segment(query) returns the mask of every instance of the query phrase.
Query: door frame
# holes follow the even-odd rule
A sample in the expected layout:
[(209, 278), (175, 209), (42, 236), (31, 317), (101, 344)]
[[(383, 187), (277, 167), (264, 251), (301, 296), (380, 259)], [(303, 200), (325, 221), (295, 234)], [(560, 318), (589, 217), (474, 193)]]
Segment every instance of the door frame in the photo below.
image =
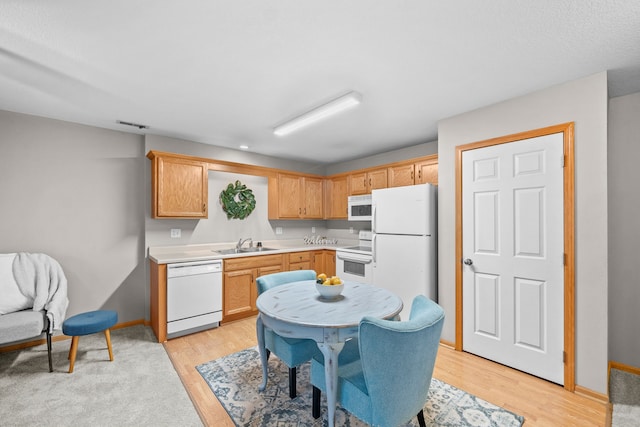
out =
[(564, 163), (563, 179), (564, 239), (564, 355), (564, 388), (569, 391), (575, 391), (575, 238), (575, 176), (574, 129), (574, 122), (561, 124), (457, 146), (455, 150), (455, 174), (456, 196), (455, 203), (456, 239), (455, 256), (456, 264), (455, 268), (456, 292), (456, 334), (455, 349), (463, 352), (463, 309), (462, 298), (463, 294), (462, 279), (463, 272), (462, 265), (463, 254), (462, 249), (463, 234), (462, 223), (462, 154), (466, 151), (558, 133), (563, 133)]

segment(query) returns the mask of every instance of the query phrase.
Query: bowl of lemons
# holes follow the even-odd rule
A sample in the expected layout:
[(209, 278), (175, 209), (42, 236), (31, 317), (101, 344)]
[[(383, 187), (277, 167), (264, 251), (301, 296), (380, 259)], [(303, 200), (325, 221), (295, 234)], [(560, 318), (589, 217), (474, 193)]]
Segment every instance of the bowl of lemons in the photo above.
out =
[(326, 274), (322, 273), (317, 276), (316, 284), (316, 288), (321, 297), (327, 299), (334, 299), (339, 297), (344, 289), (344, 285), (342, 281), (339, 277), (335, 276), (329, 277)]

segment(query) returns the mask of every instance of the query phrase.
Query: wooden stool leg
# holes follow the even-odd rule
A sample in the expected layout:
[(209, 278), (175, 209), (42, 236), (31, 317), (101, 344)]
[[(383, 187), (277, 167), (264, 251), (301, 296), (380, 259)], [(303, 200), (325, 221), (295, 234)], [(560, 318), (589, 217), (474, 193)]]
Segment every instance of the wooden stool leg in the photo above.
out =
[(114, 359), (112, 349), (110, 334), (110, 330), (108, 329), (107, 329), (104, 331), (105, 335), (107, 344), (109, 355), (110, 361), (113, 361)]
[(69, 373), (73, 373), (77, 350), (78, 346), (79, 336), (73, 336), (69, 354), (70, 365), (69, 369)]

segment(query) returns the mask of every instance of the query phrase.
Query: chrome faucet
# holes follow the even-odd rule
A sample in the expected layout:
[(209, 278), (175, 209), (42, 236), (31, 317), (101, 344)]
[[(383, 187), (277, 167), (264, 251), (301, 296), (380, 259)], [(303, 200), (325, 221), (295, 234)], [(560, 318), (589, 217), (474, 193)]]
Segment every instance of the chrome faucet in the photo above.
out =
[(236, 250), (240, 250), (243, 244), (248, 241), (250, 242), (249, 245), (250, 249), (253, 245), (253, 241), (252, 238), (248, 238), (244, 239), (240, 238), (236, 246)]

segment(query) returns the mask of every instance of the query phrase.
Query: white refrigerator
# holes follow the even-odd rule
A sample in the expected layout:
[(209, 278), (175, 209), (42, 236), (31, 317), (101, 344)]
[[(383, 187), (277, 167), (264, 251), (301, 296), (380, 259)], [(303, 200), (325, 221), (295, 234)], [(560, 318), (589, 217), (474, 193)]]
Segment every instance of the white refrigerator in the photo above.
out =
[(401, 298), (404, 304), (401, 314), (401, 320), (408, 320), (413, 299), (417, 294), (422, 294), (437, 302), (437, 264), (436, 260), (437, 226), (436, 218), (437, 208), (436, 187), (430, 184), (416, 185), (375, 190), (372, 191), (372, 227), (373, 285), (391, 290)]

